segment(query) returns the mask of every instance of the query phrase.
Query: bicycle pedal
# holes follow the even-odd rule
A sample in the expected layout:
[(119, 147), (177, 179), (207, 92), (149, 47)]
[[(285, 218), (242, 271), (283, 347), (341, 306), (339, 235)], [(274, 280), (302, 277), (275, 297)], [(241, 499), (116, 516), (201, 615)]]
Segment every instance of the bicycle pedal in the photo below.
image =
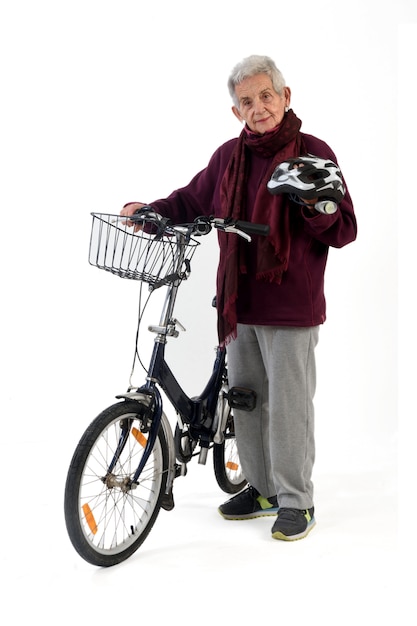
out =
[(207, 460), (208, 452), (209, 447), (202, 447), (199, 454), (198, 463), (201, 464), (205, 465)]
[(188, 470), (187, 471), (187, 467), (186, 463), (182, 463), (180, 464), (176, 464), (175, 471), (175, 478), (186, 475)]
[(173, 492), (172, 487), (169, 492), (163, 495), (163, 496), (161, 500), (161, 508), (165, 510), (169, 511), (173, 509), (175, 505), (173, 496)]
[(234, 387), (229, 390), (228, 395), (228, 402), (230, 407), (238, 409), (244, 411), (251, 411), (255, 408), (256, 404), (256, 392), (250, 389), (239, 387)]

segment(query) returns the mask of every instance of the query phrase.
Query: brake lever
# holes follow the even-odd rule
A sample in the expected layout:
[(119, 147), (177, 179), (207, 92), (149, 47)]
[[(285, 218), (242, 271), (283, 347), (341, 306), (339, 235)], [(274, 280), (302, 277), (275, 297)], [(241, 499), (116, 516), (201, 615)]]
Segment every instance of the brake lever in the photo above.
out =
[(222, 230), (227, 233), (233, 233), (238, 235), (242, 237), (248, 241), (249, 242), (253, 241), (252, 240), (251, 236), (248, 234), (232, 225), (230, 226), (225, 226)]

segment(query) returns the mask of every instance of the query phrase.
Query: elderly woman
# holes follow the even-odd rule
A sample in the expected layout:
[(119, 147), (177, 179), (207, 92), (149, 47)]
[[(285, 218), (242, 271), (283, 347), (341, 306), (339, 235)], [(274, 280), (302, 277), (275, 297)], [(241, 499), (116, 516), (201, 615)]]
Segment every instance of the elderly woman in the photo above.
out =
[[(297, 202), (288, 194), (272, 195), (266, 186), (277, 165), (290, 158), (311, 154), (336, 163), (335, 153), (322, 140), (301, 132), (301, 121), (290, 108), (291, 92), (273, 61), (269, 57), (253, 55), (245, 59), (234, 68), (228, 81), (233, 113), (244, 126), (240, 136), (227, 141), (216, 150), (205, 169), (198, 173), (186, 186), (151, 204), (156, 211), (178, 223), (189, 221), (204, 214), (270, 224), (270, 236), (254, 238), (250, 245), (224, 233), (219, 233), (220, 256), (217, 281), (218, 325), (219, 338), (227, 347), (230, 386), (246, 387), (256, 392), (256, 406), (250, 413), (235, 409), (235, 427), (240, 459), (249, 487), (218, 507), (222, 517), (231, 520), (250, 519), (263, 516), (275, 516), (271, 537), (284, 540), (295, 540), (306, 536), (315, 524), (312, 473), (315, 455), (314, 430), (315, 352), (320, 326), (326, 319), (324, 276), (329, 246), (339, 248), (356, 239), (356, 219), (348, 190), (333, 214), (317, 213), (313, 201)], [(122, 215), (129, 216), (144, 205), (133, 201), (122, 209)]]

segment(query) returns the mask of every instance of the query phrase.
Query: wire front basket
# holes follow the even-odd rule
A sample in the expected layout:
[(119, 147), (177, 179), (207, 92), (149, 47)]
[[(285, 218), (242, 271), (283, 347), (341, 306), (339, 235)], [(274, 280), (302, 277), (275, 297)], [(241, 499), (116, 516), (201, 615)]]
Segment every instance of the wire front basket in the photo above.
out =
[(93, 217), (89, 253), (89, 264), (112, 273), (122, 278), (137, 280), (148, 283), (153, 289), (172, 282), (186, 278), (187, 274), (190, 270), (190, 261), (199, 243), (193, 239), (176, 236), (171, 227), (170, 234), (159, 230), (157, 234), (152, 233), (152, 226), (155, 230), (155, 221), (149, 222), (145, 219), (141, 224), (142, 229), (135, 232), (135, 228), (129, 225), (128, 218), (116, 215), (92, 213)]

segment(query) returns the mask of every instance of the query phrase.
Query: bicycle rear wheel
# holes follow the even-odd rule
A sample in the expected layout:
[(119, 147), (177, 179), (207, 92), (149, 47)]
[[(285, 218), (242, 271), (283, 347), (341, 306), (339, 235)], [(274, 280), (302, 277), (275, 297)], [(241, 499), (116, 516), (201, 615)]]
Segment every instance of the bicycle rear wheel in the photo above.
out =
[(224, 433), (224, 441), (221, 443), (215, 443), (213, 447), (213, 460), (215, 476), (218, 484), (223, 491), (230, 494), (234, 494), (242, 490), (247, 483), (242, 470), (235, 436), (233, 414), (229, 407), (229, 412)]
[[(151, 530), (161, 508), (161, 503), (166, 487), (169, 455), (167, 441), (161, 427), (152, 451), (139, 478), (139, 484), (132, 485), (131, 480), (141, 460), (146, 442), (146, 435), (142, 431), (142, 417), (148, 408), (137, 401), (123, 401), (104, 410), (88, 427), (75, 450), (68, 472), (65, 489), (64, 508), (67, 531), (72, 544), (81, 557), (93, 565), (107, 567), (120, 563), (132, 555), (142, 544)], [(117, 459), (110, 472), (109, 467), (116, 454)], [(121, 439), (125, 445), (120, 446)]]

